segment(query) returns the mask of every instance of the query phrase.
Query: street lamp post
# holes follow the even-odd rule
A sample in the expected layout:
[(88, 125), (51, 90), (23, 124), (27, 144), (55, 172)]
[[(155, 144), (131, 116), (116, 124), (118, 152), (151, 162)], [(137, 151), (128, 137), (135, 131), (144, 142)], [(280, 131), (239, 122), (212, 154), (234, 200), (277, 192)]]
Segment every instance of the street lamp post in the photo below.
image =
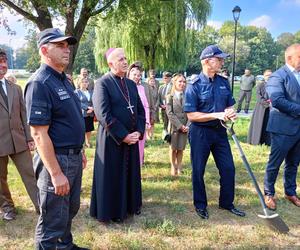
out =
[(242, 9), (238, 6), (235, 6), (233, 10), (232, 9), (233, 16), (235, 23), (234, 39), (233, 56), (232, 73), (232, 80), (231, 78), (232, 83), (231, 90), (233, 94), (234, 88), (234, 83), (235, 69), (235, 65), (236, 49), (236, 45), (237, 29), (237, 22), (238, 22), (241, 10)]

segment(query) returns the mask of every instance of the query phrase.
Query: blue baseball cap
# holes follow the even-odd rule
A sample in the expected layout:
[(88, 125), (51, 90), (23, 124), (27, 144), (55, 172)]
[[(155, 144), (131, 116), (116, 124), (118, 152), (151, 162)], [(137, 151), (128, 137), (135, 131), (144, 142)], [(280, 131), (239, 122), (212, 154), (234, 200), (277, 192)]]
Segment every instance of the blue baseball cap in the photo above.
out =
[(66, 40), (67, 41), (69, 45), (73, 45), (77, 43), (77, 39), (75, 37), (71, 36), (65, 36), (65, 35), (60, 29), (56, 28), (47, 28), (39, 33), (38, 36), (38, 42), (37, 40), (38, 47), (40, 47), (45, 44), (50, 43), (52, 43), (64, 41)]
[(216, 57), (221, 58), (225, 58), (230, 57), (230, 55), (226, 53), (225, 53), (216, 45), (209, 45), (203, 50), (200, 56), (200, 60), (204, 60), (204, 59)]

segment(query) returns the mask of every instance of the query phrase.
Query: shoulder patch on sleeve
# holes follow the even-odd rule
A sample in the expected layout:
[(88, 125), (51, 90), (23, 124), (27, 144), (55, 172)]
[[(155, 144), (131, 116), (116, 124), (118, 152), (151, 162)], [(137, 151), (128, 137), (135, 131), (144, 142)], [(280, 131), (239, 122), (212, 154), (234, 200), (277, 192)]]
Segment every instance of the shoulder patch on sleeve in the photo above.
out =
[(200, 78), (200, 75), (192, 75), (190, 79), (191, 79), (190, 82), (192, 84), (196, 83)]

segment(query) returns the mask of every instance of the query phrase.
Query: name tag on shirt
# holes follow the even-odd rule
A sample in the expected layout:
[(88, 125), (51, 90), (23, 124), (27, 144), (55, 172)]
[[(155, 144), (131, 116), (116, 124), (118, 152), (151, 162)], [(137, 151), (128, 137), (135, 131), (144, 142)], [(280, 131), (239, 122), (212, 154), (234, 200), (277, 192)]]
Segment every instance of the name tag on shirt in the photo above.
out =
[(61, 101), (62, 100), (69, 99), (70, 97), (70, 96), (66, 89), (65, 89), (61, 87), (62, 88), (55, 88), (55, 90), (58, 95)]

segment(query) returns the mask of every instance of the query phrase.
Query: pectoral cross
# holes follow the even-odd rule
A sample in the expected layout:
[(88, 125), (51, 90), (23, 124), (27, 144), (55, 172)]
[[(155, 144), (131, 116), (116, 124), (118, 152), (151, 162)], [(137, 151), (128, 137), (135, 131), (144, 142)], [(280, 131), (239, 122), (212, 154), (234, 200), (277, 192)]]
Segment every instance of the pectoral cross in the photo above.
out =
[(129, 107), (128, 105), (127, 109), (130, 109), (131, 113), (134, 114), (133, 109), (134, 106), (129, 103)]

